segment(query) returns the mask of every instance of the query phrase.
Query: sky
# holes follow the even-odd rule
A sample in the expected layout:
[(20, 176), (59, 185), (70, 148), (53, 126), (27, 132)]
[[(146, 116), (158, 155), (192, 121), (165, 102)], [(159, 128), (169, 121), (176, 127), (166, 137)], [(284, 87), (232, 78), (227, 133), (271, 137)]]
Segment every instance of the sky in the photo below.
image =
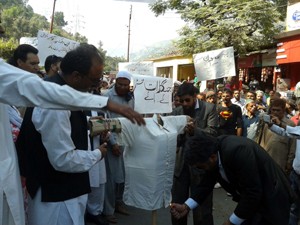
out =
[[(65, 19), (69, 24), (64, 29), (73, 33), (76, 31), (88, 38), (90, 44), (94, 44), (97, 48), (99, 41), (102, 41), (104, 50), (107, 50), (109, 56), (127, 56), (128, 38), (128, 29), (130, 9), (132, 5), (132, 11), (130, 35), (130, 53), (136, 52), (156, 42), (173, 39), (178, 37), (178, 31), (184, 24), (179, 15), (172, 12), (167, 12), (164, 16), (155, 17), (154, 13), (149, 8), (149, 3), (155, 1), (153, 0), (101, 0), (56, 0), (56, 4), (55, 11), (60, 11), (64, 12)], [(50, 22), (54, 0), (29, 0), (28, 4), (33, 8), (34, 12), (45, 16)]]

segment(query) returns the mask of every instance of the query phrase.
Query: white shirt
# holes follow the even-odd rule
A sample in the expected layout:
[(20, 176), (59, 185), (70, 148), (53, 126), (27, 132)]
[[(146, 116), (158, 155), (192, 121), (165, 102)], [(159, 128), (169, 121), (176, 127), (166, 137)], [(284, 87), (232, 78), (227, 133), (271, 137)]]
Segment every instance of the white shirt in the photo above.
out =
[(0, 138), (1, 142), (0, 157), (0, 223), (7, 224), (4, 222), (6, 219), (3, 214), (3, 196), (6, 195), (6, 200), (8, 204), (16, 225), (24, 225), (25, 221), (22, 192), (19, 171), (16, 154), (11, 132), (11, 127), (9, 121), (6, 104), (18, 106), (33, 106), (37, 105), (46, 108), (55, 108), (60, 109), (64, 108), (71, 109), (93, 109), (98, 110), (107, 105), (107, 98), (99, 96), (79, 92), (67, 86), (60, 86), (49, 82), (45, 82), (36, 75), (27, 72), (14, 67), (6, 63), (0, 58)]
[[(93, 187), (99, 187), (100, 185), (101, 184), (105, 184), (106, 182), (106, 171), (105, 162), (104, 158), (98, 162), (89, 170), (90, 186)], [(98, 135), (99, 136), (92, 137), (93, 147), (98, 147), (100, 142), (100, 136)], [(91, 111), (91, 116), (98, 116), (98, 113), (95, 111)], [(90, 138), (89, 139), (88, 144), (89, 142), (89, 148), (87, 149), (91, 149)]]
[(70, 121), (71, 111), (65, 110), (52, 110), (35, 107), (33, 111), (32, 117), (32, 121), (34, 125), (36, 130), (41, 134), (42, 141), (47, 153), (48, 158), (51, 164), (55, 170), (70, 173), (75, 173), (88, 171), (91, 167), (101, 159), (101, 152), (98, 150), (90, 151), (76, 149), (71, 137), (71, 125)]
[(240, 98), (240, 100), (235, 99), (237, 98), (232, 98), (231, 101), (232, 103), (241, 107), (241, 109), (243, 109), (245, 105), (246, 100), (242, 98)]
[(173, 116), (161, 117), (163, 121), (163, 126), (158, 124), (156, 114), (154, 117), (145, 119), (146, 125), (145, 127), (141, 127), (124, 118), (119, 118), (122, 125), (121, 140), (125, 146), (124, 158), (125, 170), (125, 188), (123, 198), (124, 202), (128, 205), (147, 210), (155, 210), (164, 207), (168, 207), (171, 200), (171, 189), (173, 182), (173, 177), (176, 153), (177, 135), (183, 131), (187, 123), (187, 116)]
[(297, 138), (296, 143), (296, 150), (295, 157), (293, 161), (293, 169), (294, 169), (296, 173), (300, 175), (300, 126), (292, 127), (287, 125), (286, 128), (286, 130), (274, 124), (269, 129), (279, 135), (284, 136), (292, 137), (293, 138)]

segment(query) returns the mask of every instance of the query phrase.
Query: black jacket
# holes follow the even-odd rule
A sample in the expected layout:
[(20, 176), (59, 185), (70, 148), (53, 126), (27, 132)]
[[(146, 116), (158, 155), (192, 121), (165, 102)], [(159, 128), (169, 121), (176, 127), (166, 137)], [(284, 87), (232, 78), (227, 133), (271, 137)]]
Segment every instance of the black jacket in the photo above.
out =
[[(41, 188), (42, 197), (42, 201), (49, 202), (64, 201), (90, 192), (90, 185), (88, 172), (76, 173), (68, 173), (55, 170), (48, 159), (47, 152), (42, 142), (41, 134), (37, 131), (36, 131), (31, 119), (33, 110), (35, 108), (27, 108), (16, 144), (19, 162), (20, 172), (22, 176), (26, 177), (26, 187), (31, 197), (34, 198), (39, 188)], [(88, 146), (87, 131), (87, 122), (85, 113), (82, 111), (72, 111), (70, 116), (71, 130), (71, 137), (73, 142), (77, 149), (87, 150)], [(66, 84), (61, 77), (57, 75), (57, 76), (47, 78), (47, 80), (61, 85)], [(53, 132), (59, 132), (54, 130)]]
[[(218, 167), (213, 171), (207, 172), (204, 178), (192, 195), (192, 198), (200, 204), (213, 189), (215, 183), (219, 182), (226, 191), (231, 193), (234, 200), (238, 202), (237, 206), (234, 211), (237, 216), (243, 219), (251, 219), (256, 212), (261, 213), (263, 217), (273, 225), (288, 225), (290, 206), (293, 199), (293, 194), (290, 188), (289, 182), (285, 174), (272, 158), (258, 145), (252, 141), (246, 138), (234, 136), (224, 136), (218, 137), (219, 147), (218, 151), (219, 157)], [(220, 175), (219, 163), (220, 162), (225, 172), (228, 182)]]

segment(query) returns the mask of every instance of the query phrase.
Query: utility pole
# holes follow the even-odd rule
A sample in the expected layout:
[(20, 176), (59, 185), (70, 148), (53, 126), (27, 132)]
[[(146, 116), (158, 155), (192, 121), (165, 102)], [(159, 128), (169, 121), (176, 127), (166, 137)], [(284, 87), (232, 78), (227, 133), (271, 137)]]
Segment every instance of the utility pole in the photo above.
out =
[(127, 54), (127, 62), (129, 62), (129, 58), (130, 46), (130, 28), (131, 22), (132, 8), (132, 4), (130, 7), (129, 21), (128, 30), (128, 39)]
[(56, 0), (54, 0), (53, 7), (52, 15), (51, 20), (50, 29), (50, 33), (52, 33), (53, 29), (54, 18), (55, 8)]

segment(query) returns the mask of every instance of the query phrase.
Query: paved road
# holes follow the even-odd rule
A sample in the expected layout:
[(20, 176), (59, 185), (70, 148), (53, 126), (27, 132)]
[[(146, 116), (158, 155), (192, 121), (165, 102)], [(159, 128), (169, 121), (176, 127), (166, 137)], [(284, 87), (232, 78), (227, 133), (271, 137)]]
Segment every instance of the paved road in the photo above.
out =
[[(171, 225), (171, 221), (170, 216), (169, 209), (163, 209), (157, 210), (157, 215), (156, 224), (154, 219), (152, 222), (152, 211), (143, 210), (132, 207), (128, 207), (129, 211), (131, 215), (129, 216), (125, 216), (120, 214), (116, 214), (118, 221), (117, 225)], [(235, 204), (226, 194), (222, 188), (214, 189), (214, 212), (213, 210), (214, 217), (214, 221), (215, 225), (221, 225), (228, 217), (233, 211)], [(192, 216), (189, 216), (188, 225), (192, 225)]]

